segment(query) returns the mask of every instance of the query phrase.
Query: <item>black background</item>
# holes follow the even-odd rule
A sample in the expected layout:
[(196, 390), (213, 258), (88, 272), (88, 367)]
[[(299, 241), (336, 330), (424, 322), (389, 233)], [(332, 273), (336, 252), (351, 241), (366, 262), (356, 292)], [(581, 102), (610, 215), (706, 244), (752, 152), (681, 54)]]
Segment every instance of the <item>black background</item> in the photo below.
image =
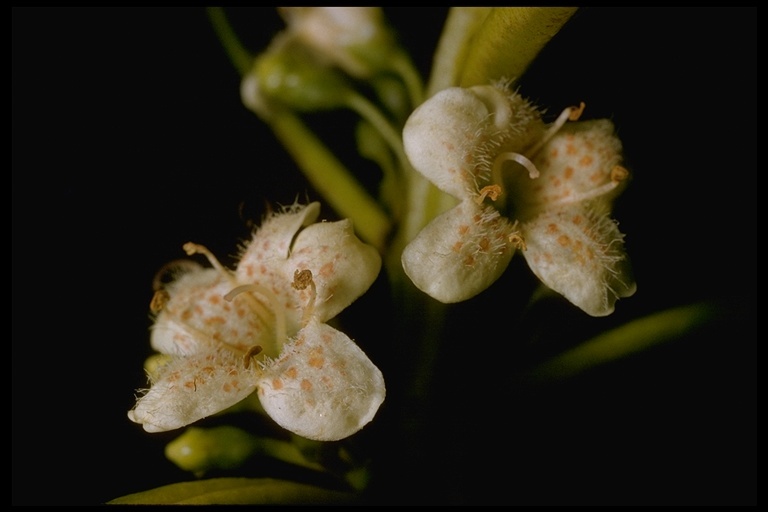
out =
[[(518, 306), (510, 290), (532, 289), (535, 284), (521, 257), (485, 295), (454, 307), (450, 332), (437, 359), (436, 393), (426, 409), (414, 411), (428, 433), (415, 453), (400, 453), (387, 428), (399, 403), (395, 393), (361, 439), (374, 441), (382, 476), (370, 500), (381, 503), (694, 504), (756, 504), (756, 199), (756, 8), (592, 8), (580, 10), (542, 54), (521, 82), (521, 92), (552, 111), (585, 100), (585, 117), (612, 117), (622, 138), (633, 181), (614, 209), (636, 270), (638, 292), (606, 319), (591, 319), (558, 301), (535, 350), (524, 344), (531, 333), (518, 331), (506, 319)], [(153, 274), (163, 264), (182, 255), (181, 245), (190, 240), (205, 244), (226, 261), (269, 203), (291, 203), (297, 195), (320, 200), (266, 128), (239, 100), (239, 79), (215, 37), (202, 8), (12, 8), (12, 504), (99, 504), (121, 495), (191, 478), (163, 458), (162, 449), (174, 434), (148, 435), (125, 417), (143, 383), (142, 363), (148, 352), (148, 307)], [(543, 354), (624, 322), (665, 308), (711, 299), (721, 307), (720, 319), (676, 342), (558, 386), (515, 389), (510, 372), (527, 353)], [(396, 390), (398, 361), (410, 354), (388, 345), (384, 283), (379, 280), (369, 295), (345, 313), (350, 335), (361, 342)], [(421, 70), (427, 72), (446, 9), (387, 8), (387, 14)], [(227, 9), (247, 45), (259, 51), (283, 25), (273, 9)], [(352, 135), (339, 129), (335, 145)]]

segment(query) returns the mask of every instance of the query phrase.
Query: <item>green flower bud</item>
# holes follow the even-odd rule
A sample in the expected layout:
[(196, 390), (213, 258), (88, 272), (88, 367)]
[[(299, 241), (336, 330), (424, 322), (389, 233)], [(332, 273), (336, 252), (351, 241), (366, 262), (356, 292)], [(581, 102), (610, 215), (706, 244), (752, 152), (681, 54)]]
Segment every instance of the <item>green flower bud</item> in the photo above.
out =
[(258, 93), (265, 99), (274, 101), (300, 112), (308, 112), (342, 107), (346, 105), (353, 91), (342, 74), (331, 68), (320, 66), (304, 49), (292, 44), (277, 45), (257, 58), (252, 73), (256, 77)]
[(194, 473), (199, 476), (212, 469), (233, 469), (239, 467), (252, 455), (257, 451), (257, 444), (253, 436), (237, 428), (229, 426), (222, 426), (214, 428), (206, 429), (190, 427), (180, 436), (167, 445), (165, 451), (166, 457), (182, 469)]

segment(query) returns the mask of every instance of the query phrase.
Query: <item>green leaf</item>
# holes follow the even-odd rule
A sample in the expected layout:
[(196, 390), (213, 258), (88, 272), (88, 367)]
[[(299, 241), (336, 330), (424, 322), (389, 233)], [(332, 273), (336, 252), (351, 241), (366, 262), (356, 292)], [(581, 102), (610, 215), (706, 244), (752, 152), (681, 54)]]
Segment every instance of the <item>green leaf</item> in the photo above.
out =
[(717, 307), (708, 303), (700, 303), (676, 308), (657, 313), (630, 322), (587, 341), (527, 372), (536, 380), (547, 380), (560, 379), (574, 376), (594, 367), (637, 353), (658, 344), (676, 339), (693, 329), (715, 318)]
[(491, 81), (505, 78), (514, 80), (521, 77), (530, 64), (542, 49), (570, 18), (576, 11), (576, 7), (507, 7), (492, 9), (479, 27), (466, 54), (459, 84), (463, 87), (487, 84)]
[(450, 8), (433, 60), (431, 73), (427, 91), (427, 98), (444, 89), (459, 84), (461, 72), (473, 39), (492, 8), (488, 7), (462, 7), (456, 6)]
[(339, 504), (350, 503), (354, 498), (353, 494), (288, 481), (266, 478), (255, 479), (245, 478), (217, 478), (190, 482), (176, 483), (110, 500), (109, 504), (132, 505), (155, 504), (197, 505), (224, 504), (282, 504), (286, 505), (311, 504)]

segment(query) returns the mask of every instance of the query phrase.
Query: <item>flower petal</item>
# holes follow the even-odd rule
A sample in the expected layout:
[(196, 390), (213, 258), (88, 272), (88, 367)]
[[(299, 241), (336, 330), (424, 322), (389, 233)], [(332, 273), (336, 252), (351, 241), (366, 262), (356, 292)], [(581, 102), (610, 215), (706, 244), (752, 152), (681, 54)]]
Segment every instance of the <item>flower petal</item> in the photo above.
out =
[(534, 157), (533, 162), (541, 173), (538, 179), (531, 180), (519, 175), (510, 177), (515, 182), (510, 185), (517, 210), (533, 207), (541, 207), (548, 208), (557, 205), (569, 204), (599, 197), (601, 201), (613, 199), (623, 188), (619, 183), (611, 183), (616, 179), (614, 173), (622, 158), (622, 143), (615, 135), (613, 123), (608, 118), (590, 121), (567, 123), (558, 132)]
[(271, 290), (284, 309), (289, 331), (295, 332), (299, 327), (302, 314), (301, 310), (303, 305), (298, 294), (292, 289), (293, 273), (286, 275), (284, 265), (290, 255), (296, 235), (303, 227), (311, 225), (317, 218), (320, 212), (320, 203), (314, 202), (305, 206), (295, 205), (286, 208), (283, 212), (274, 214), (265, 220), (243, 251), (235, 273), (238, 284), (257, 284)]
[(238, 281), (249, 282), (248, 278), (258, 274), (259, 267), (276, 259), (284, 259), (289, 256), (293, 240), (299, 230), (315, 222), (320, 212), (320, 203), (314, 202), (307, 205), (295, 205), (287, 207), (281, 212), (275, 213), (268, 217), (254, 233), (252, 239), (247, 245), (241, 256), (237, 269)]
[(466, 89), (454, 87), (439, 92), (416, 109), (411, 115), (404, 126), (403, 137), (405, 151), (413, 167), (446, 193), (462, 199), (470, 197), (474, 192), (472, 152), (473, 147), (479, 144), (477, 131), (486, 124), (489, 112), (485, 104), (474, 94)]
[(256, 365), (250, 365), (247, 370), (243, 363), (243, 357), (227, 349), (219, 349), (184, 357), (176, 357), (164, 367), (158, 370), (156, 379), (147, 393), (138, 400), (135, 408), (127, 413), (130, 420), (143, 425), (146, 432), (160, 432), (176, 429), (223, 410), (237, 403), (253, 392), (256, 387)]
[(402, 264), (407, 275), (418, 288), (441, 302), (450, 303), (466, 300), (486, 289), (504, 272), (514, 252), (514, 247), (509, 240), (513, 231), (509, 222), (491, 207), (477, 205), (473, 200), (466, 200), (437, 217), (420, 232), (415, 239), (408, 244), (402, 254)]
[(594, 213), (583, 207), (571, 207), (545, 213), (523, 225), (523, 234), (527, 248), (524, 255), (531, 269), (546, 286), (563, 295), (571, 302), (592, 316), (605, 316), (613, 313), (615, 301), (619, 298), (631, 296), (636, 289), (629, 261), (624, 249), (623, 237), (615, 223), (605, 214)]
[[(362, 242), (355, 234), (351, 220), (346, 219), (336, 222), (326, 222), (313, 224), (300, 232), (296, 238), (291, 255), (283, 265), (284, 275), (292, 277), (295, 271), (307, 269), (312, 271), (317, 293), (314, 314), (321, 322), (331, 319), (367, 291), (378, 275), (381, 267), (381, 257), (375, 248)], [(303, 298), (304, 304), (308, 300), (308, 296)], [(308, 290), (301, 293), (307, 294)]]
[(385, 397), (385, 386), (382, 374), (357, 345), (343, 333), (315, 319), (299, 332), (294, 341), (286, 345), (279, 359), (268, 365), (258, 383), (258, 393), (264, 409), (279, 425), (303, 437), (323, 441), (339, 440), (354, 434), (371, 421)]
[(246, 350), (253, 345), (274, 346), (274, 341), (264, 337), (274, 337), (273, 314), (270, 309), (237, 298), (230, 303), (223, 298), (234, 286), (234, 281), (226, 278), (220, 271), (211, 268), (201, 269), (186, 273), (166, 287), (169, 298), (152, 326), (151, 344), (154, 349), (164, 354), (179, 355), (190, 355), (211, 350), (223, 342), (239, 350)]

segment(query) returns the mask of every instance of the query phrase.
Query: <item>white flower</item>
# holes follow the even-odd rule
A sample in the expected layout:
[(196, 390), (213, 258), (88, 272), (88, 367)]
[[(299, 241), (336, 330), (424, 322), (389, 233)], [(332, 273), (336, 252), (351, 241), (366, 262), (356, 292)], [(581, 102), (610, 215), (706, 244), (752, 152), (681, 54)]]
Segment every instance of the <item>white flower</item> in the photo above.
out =
[(414, 167), (442, 190), (460, 199), (459, 204), (430, 222), (405, 249), (401, 259), (405, 270), (416, 286), (438, 300), (448, 303), (469, 299), (490, 286), (503, 273), (516, 249), (522, 249), (529, 266), (541, 281), (592, 316), (603, 316), (612, 313), (616, 299), (632, 295), (636, 289), (624, 248), (623, 236), (609, 216), (612, 203), (629, 174), (621, 165), (621, 145), (609, 120), (566, 123), (579, 117), (582, 108), (567, 108), (553, 125), (546, 125), (535, 107), (502, 84), (464, 88), (453, 87), (440, 92), (415, 110), (404, 127), (405, 150)]
[(152, 348), (169, 356), (167, 362), (150, 373), (151, 386), (127, 415), (151, 433), (179, 428), (234, 405), (256, 390), (264, 410), (281, 426), (303, 437), (323, 441), (343, 439), (369, 423), (385, 398), (385, 386), (381, 372), (349, 337), (325, 323), (366, 291), (379, 273), (381, 262), (378, 252), (355, 237), (350, 221), (314, 223), (320, 211), (318, 202), (294, 207), (269, 217), (244, 249), (235, 272), (227, 271), (202, 245), (185, 244), (188, 254), (201, 253), (207, 256), (214, 268), (205, 268), (192, 264), (177, 265), (176, 279), (158, 290), (152, 304), (157, 316), (151, 335)]

